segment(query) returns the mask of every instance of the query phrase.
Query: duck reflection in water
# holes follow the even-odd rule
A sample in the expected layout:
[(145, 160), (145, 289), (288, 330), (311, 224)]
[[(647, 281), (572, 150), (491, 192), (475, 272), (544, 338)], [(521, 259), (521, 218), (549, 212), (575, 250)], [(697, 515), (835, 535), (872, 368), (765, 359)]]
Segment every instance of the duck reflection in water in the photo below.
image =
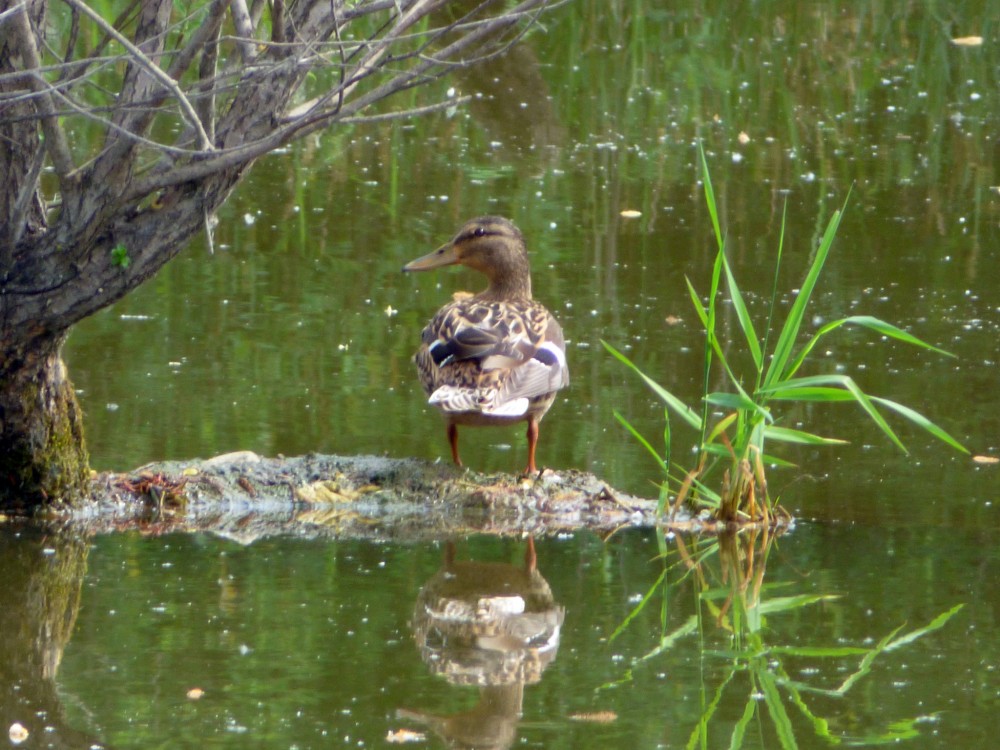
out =
[(402, 709), (396, 715), (426, 724), (447, 741), (450, 746), (503, 748), (512, 746), (521, 714), (524, 685), (536, 683), (557, 654), (565, 609), (555, 602), (549, 585), (537, 570), (534, 542), (529, 538), (523, 568), (508, 564), (456, 560), (455, 544), (446, 544), (442, 568), (422, 587), (414, 609), (413, 629), (422, 660), (434, 674), (442, 675), (450, 684), (479, 686), (479, 701), (471, 710), (446, 716)]

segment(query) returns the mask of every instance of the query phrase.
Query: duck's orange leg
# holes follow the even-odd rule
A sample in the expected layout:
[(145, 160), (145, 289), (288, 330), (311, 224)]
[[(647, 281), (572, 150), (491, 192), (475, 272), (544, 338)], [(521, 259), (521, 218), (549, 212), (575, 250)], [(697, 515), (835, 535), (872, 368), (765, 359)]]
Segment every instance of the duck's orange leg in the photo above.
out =
[(456, 465), (460, 467), (463, 465), (459, 455), (458, 446), (458, 432), (456, 424), (450, 423), (447, 428), (447, 433), (451, 449), (453, 461)]
[(534, 572), (537, 566), (537, 556), (532, 535), (527, 538), (527, 548), (525, 554), (525, 572), (529, 573)]
[(539, 422), (533, 417), (529, 417), (527, 421), (527, 430), (526, 434), (528, 443), (528, 465), (525, 473), (529, 475), (537, 473), (535, 456), (536, 454), (536, 449), (539, 433)]

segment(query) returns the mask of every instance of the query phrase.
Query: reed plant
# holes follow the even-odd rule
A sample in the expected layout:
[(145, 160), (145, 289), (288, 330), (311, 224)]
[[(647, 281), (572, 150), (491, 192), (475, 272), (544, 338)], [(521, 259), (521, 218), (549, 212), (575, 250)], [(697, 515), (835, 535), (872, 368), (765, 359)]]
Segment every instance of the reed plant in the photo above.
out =
[[(808, 307), (836, 237), (843, 209), (836, 211), (830, 219), (804, 279), (784, 321), (778, 326), (778, 281), (784, 250), (785, 218), (783, 214), (770, 299), (765, 322), (754, 321), (728, 259), (705, 153), (700, 149), (700, 164), (706, 202), (718, 247), (707, 297), (702, 298), (688, 278), (686, 287), (704, 332), (703, 395), (697, 408), (687, 405), (610, 344), (601, 342), (612, 355), (639, 375), (665, 405), (664, 448), (662, 454), (616, 410), (615, 417), (653, 455), (666, 477), (661, 486), (661, 511), (665, 509), (670, 494), (674, 492), (673, 512), (687, 501), (698, 507), (712, 507), (717, 520), (725, 522), (746, 521), (772, 523), (780, 510), (767, 491), (766, 467), (790, 464), (770, 451), (772, 443), (823, 446), (842, 444), (847, 441), (788, 426), (781, 411), (791, 403), (856, 403), (885, 436), (902, 451), (908, 451), (880, 409), (902, 417), (958, 451), (968, 453), (967, 449), (924, 415), (896, 401), (866, 393), (851, 376), (840, 373), (805, 375), (801, 374), (810, 354), (822, 340), (846, 326), (860, 327), (885, 337), (948, 356), (954, 356), (879, 318), (856, 314), (828, 322), (807, 338), (799, 340)], [(692, 469), (671, 462), (671, 414), (698, 432), (697, 462)], [(721, 342), (716, 324), (723, 297), (723, 283), (743, 337), (743, 342)], [(748, 377), (735, 370), (726, 351), (742, 353), (752, 363)], [(728, 389), (709, 390), (720, 369)], [(721, 410), (724, 416), (712, 422), (712, 413)], [(721, 473), (721, 479), (713, 484), (712, 476)]]
[[(893, 668), (885, 663), (888, 654), (909, 649), (915, 642), (940, 630), (965, 606), (960, 602), (917, 627), (901, 624), (880, 637), (873, 635), (860, 644), (833, 643), (798, 638), (792, 643), (780, 642), (787, 629), (776, 624), (794, 618), (808, 618), (811, 607), (829, 605), (841, 597), (814, 589), (797, 594), (793, 582), (765, 582), (767, 564), (777, 538), (765, 527), (685, 540), (680, 534), (671, 540), (677, 551), (663, 550), (664, 571), (609, 639), (613, 642), (647, 606), (662, 596), (661, 633), (652, 648), (634, 659), (623, 677), (605, 688), (629, 681), (648, 664), (660, 669), (672, 652), (693, 643), (701, 660), (698, 717), (690, 731), (686, 748), (765, 746), (787, 750), (812, 745), (886, 745), (918, 737), (927, 718), (926, 705), (917, 716), (880, 716), (869, 725), (846, 728), (839, 717), (853, 712), (844, 702), (872, 688), (873, 673)], [(675, 595), (691, 586), (695, 610), (668, 627), (666, 613), (669, 600), (675, 613), (681, 601), (692, 601), (687, 595)]]

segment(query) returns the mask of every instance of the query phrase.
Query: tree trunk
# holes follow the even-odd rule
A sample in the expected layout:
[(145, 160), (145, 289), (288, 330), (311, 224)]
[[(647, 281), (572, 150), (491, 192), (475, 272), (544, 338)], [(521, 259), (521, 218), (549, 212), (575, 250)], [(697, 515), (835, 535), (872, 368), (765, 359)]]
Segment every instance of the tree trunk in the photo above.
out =
[(0, 510), (21, 512), (43, 505), (69, 502), (85, 493), (89, 477), (88, 458), (83, 432), (82, 415), (65, 366), (60, 356), (62, 337), (55, 341), (36, 342), (15, 367), (8, 361), (0, 370), (0, 444), (5, 448), (0, 453)]
[(21, 725), (29, 734), (23, 748), (68, 748), (105, 747), (96, 738), (67, 724), (63, 698), (56, 681), (64, 650), (72, 635), (79, 607), (89, 547), (86, 539), (46, 528), (33, 526), (18, 529), (16, 535), (11, 527), (0, 530), (0, 600), (4, 603), (0, 608), (0, 668), (0, 730), (11, 733), (11, 742), (3, 747), (15, 747), (15, 725)]

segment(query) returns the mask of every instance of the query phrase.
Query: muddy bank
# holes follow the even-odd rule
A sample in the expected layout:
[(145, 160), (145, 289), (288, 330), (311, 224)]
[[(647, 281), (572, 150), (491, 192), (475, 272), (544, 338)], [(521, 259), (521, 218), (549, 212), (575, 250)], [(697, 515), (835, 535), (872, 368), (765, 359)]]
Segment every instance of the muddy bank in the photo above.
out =
[[(153, 463), (127, 473), (106, 473), (95, 476), (92, 501), (68, 515), (67, 521), (95, 534), (136, 528), (150, 534), (177, 531), (208, 531), (245, 543), (270, 535), (409, 540), (475, 533), (547, 535), (585, 528), (607, 534), (619, 528), (656, 525), (656, 502), (616, 491), (590, 473), (547, 470), (533, 479), (507, 474), (486, 475), (423, 461), (369, 456), (351, 457), (321, 455), (269, 458), (242, 451), (206, 460)], [(701, 528), (705, 522), (686, 516), (674, 518), (668, 525), (679, 529)]]

